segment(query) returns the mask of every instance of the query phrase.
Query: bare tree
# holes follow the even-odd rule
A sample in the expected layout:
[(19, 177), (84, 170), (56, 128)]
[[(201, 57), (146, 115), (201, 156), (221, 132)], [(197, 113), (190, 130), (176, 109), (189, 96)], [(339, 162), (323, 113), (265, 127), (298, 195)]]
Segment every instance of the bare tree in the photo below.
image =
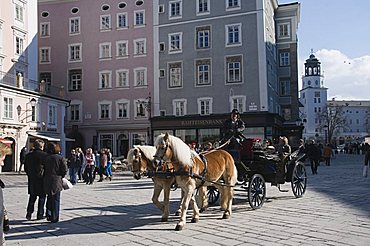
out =
[(325, 107), (324, 107), (322, 111), (317, 114), (320, 123), (319, 125), (320, 129), (324, 129), (326, 131), (327, 143), (331, 143), (333, 137), (335, 133), (341, 129), (345, 129), (348, 128), (348, 124), (343, 105), (330, 105), (330, 104)]

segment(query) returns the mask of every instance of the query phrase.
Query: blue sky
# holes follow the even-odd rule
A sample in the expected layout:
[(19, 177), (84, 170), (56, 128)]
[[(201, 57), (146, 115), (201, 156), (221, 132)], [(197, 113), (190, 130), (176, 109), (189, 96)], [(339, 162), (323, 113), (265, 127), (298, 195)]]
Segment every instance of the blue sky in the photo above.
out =
[(302, 73), (305, 59), (309, 56), (311, 49), (321, 62), (324, 73), (324, 84), (328, 89), (328, 98), (336, 97), (337, 99), (370, 100), (370, 0), (300, 0), (296, 1), (286, 0), (278, 0), (279, 4), (297, 2), (301, 2), (301, 16), (298, 31), (298, 47), (300, 76)]

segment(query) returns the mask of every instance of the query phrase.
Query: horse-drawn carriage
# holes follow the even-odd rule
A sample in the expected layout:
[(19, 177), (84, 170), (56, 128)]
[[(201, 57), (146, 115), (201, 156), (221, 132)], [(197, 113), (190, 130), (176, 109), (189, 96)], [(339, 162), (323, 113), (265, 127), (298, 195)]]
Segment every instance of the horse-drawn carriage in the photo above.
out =
[[(307, 177), (305, 167), (303, 162), (305, 155), (297, 150), (289, 155), (280, 155), (268, 148), (263, 150), (260, 148), (256, 148), (253, 139), (248, 139), (242, 136), (238, 139), (237, 144), (232, 144), (233, 148), (226, 144), (225, 149), (233, 156), (238, 172), (238, 184), (240, 184), (243, 189), (247, 190), (248, 202), (253, 209), (261, 208), (266, 198), (266, 183), (271, 183), (271, 185), (278, 187), (280, 191), (286, 191), (280, 189), (280, 185), (290, 181), (293, 194), (297, 198), (302, 197), (305, 192), (307, 183)], [(209, 204), (213, 204), (217, 201), (219, 196), (218, 191), (215, 187), (211, 186), (208, 189), (208, 194)]]

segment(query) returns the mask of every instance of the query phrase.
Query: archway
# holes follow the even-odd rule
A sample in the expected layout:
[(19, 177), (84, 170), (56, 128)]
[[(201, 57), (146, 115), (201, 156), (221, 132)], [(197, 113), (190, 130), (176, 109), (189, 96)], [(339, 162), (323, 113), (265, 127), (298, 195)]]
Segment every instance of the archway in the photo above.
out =
[(14, 170), (15, 170), (16, 163), (15, 152), (15, 139), (9, 137), (5, 137), (5, 139), (12, 141), (11, 147), (12, 153), (11, 155), (7, 155), (4, 160), (4, 164), (2, 168), (2, 172), (10, 172)]

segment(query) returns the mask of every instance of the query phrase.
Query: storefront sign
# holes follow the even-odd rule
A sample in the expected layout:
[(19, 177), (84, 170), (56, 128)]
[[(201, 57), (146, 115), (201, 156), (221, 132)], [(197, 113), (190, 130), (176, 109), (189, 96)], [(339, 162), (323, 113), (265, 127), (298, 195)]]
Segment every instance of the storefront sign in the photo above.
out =
[(223, 124), (223, 120), (213, 119), (205, 119), (203, 120), (182, 120), (180, 123), (181, 126), (220, 126), (220, 128)]

